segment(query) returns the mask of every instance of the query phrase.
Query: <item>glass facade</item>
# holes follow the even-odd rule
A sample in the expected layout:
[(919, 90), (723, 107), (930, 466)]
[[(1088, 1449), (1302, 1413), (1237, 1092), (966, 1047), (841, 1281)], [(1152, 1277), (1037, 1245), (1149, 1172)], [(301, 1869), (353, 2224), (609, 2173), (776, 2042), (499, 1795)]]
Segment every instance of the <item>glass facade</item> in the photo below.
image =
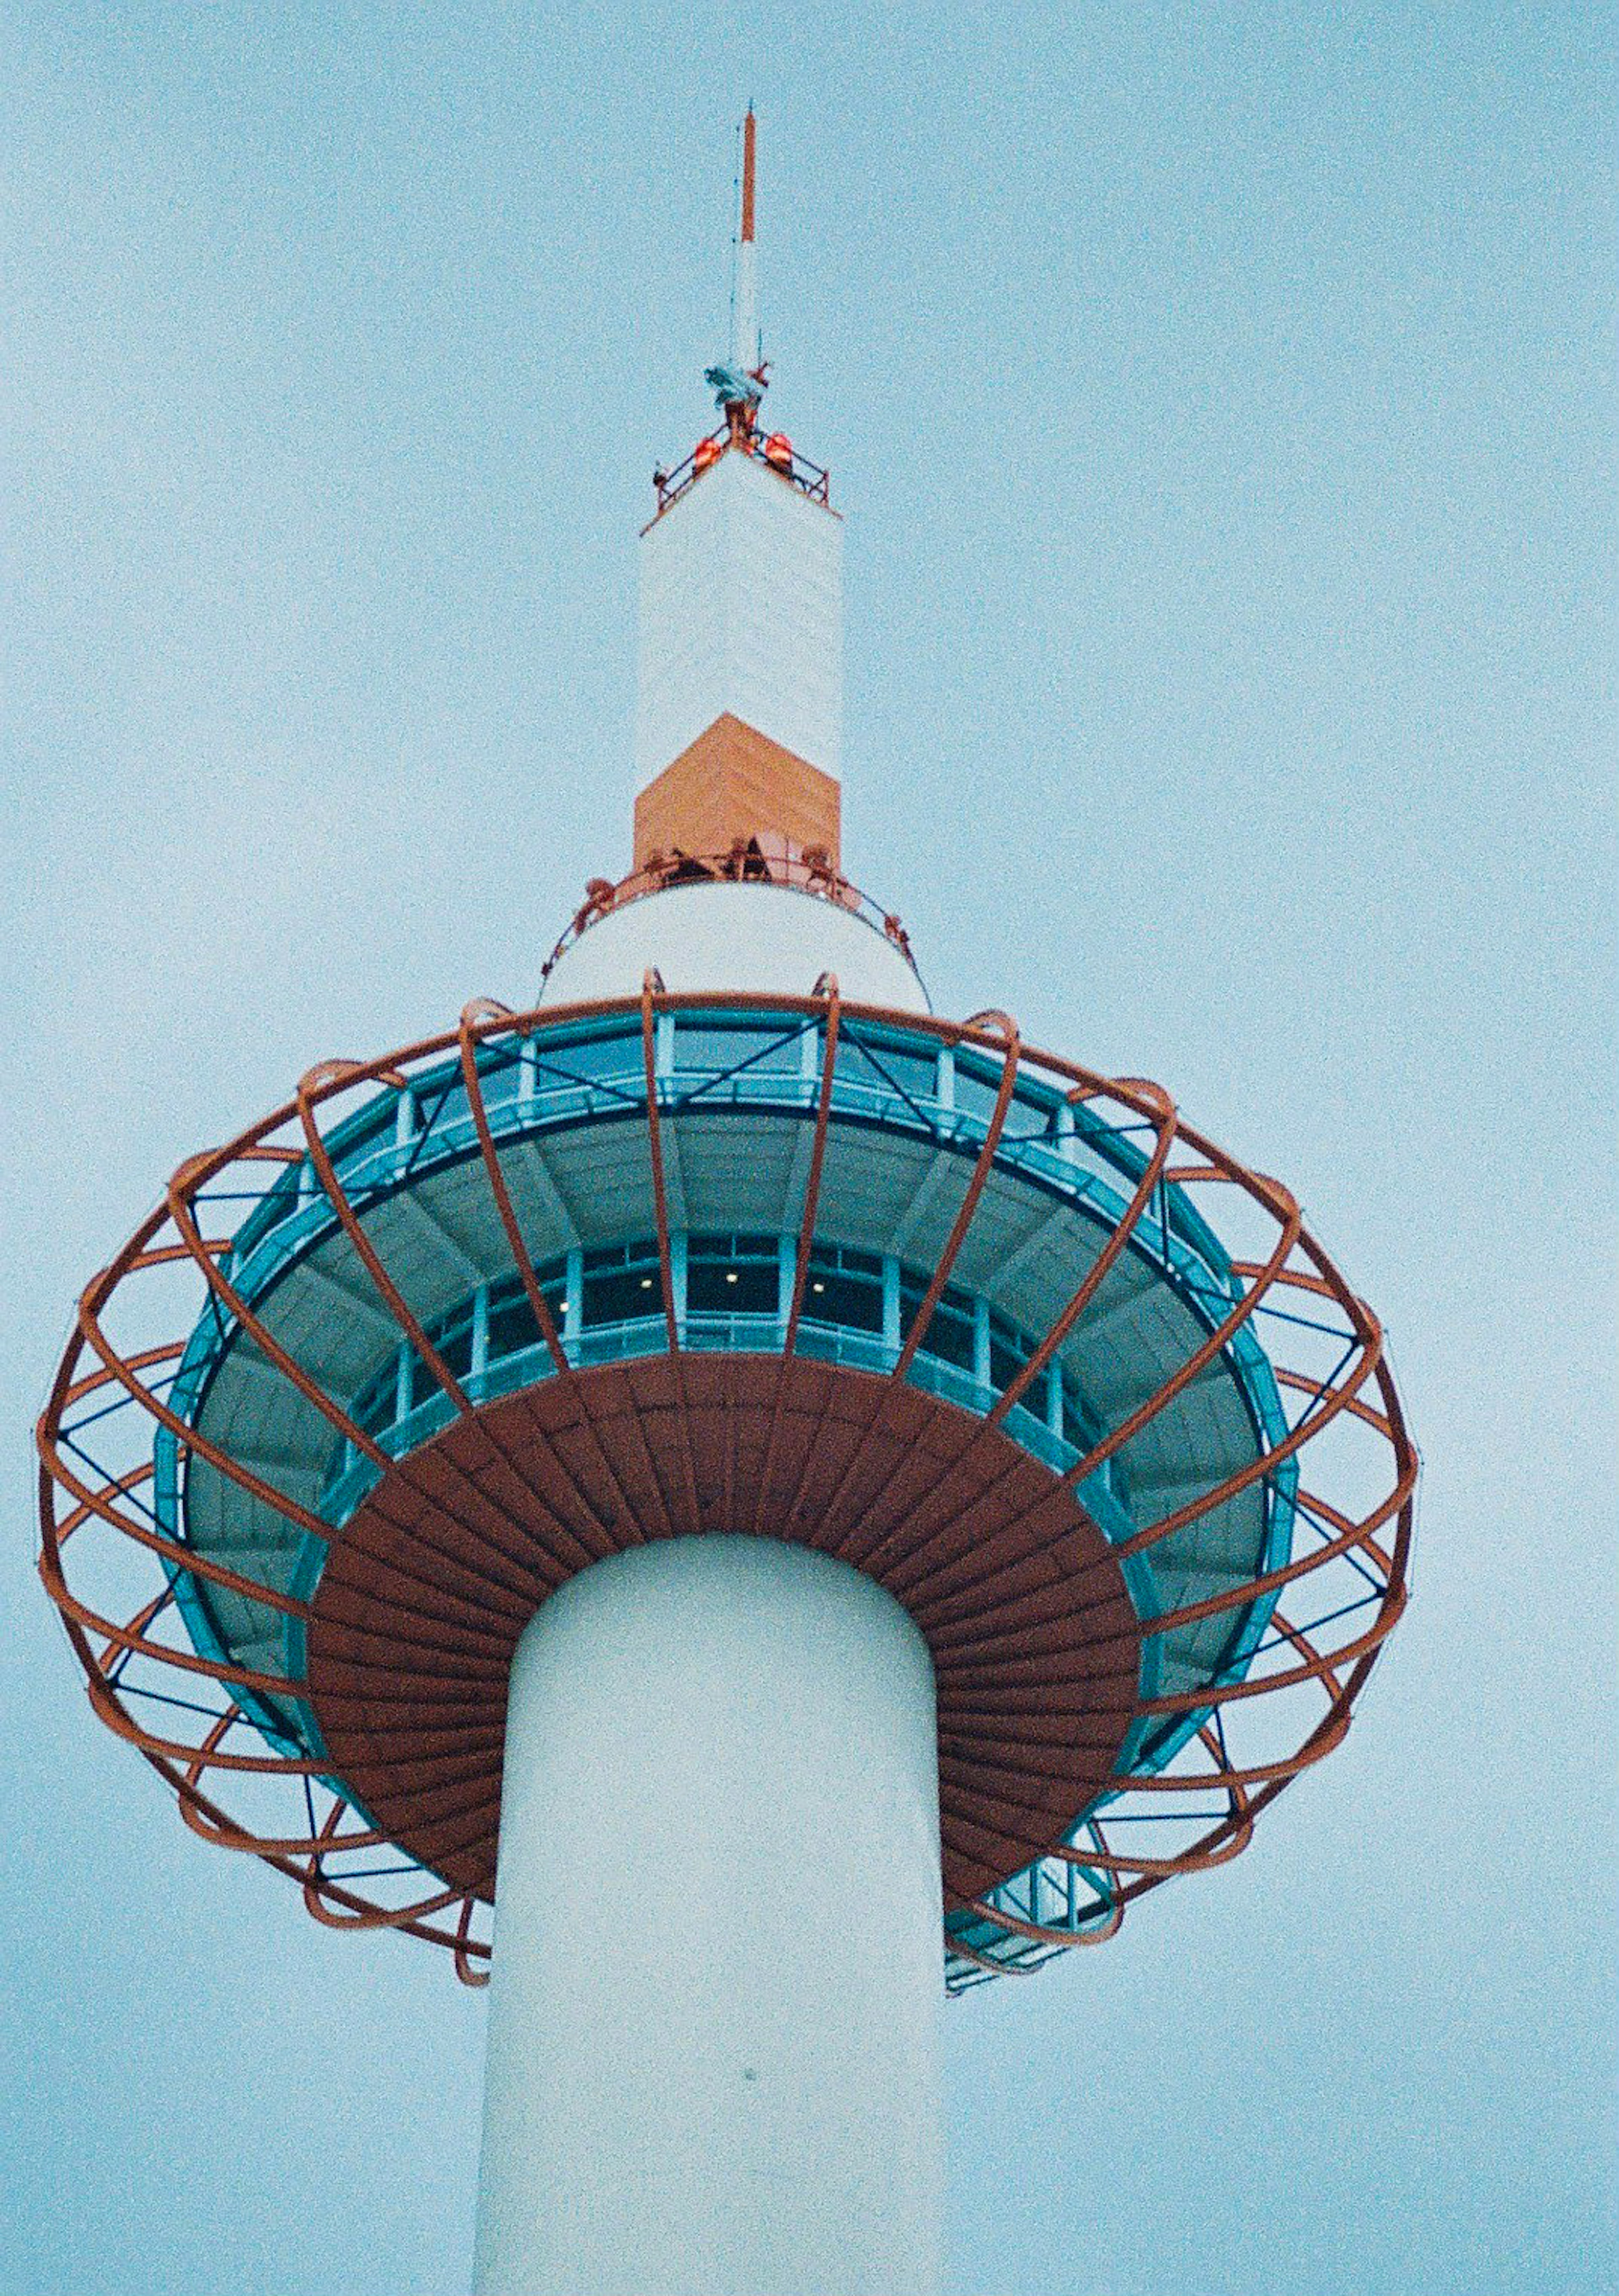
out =
[[(783, 1345), (796, 1271), (797, 1237), (763, 1233), (696, 1233), (671, 1237), (675, 1317), (684, 1344), (778, 1349)], [(665, 1327), (664, 1286), (655, 1237), (556, 1257), (534, 1271), (570, 1361), (599, 1362), (646, 1350), (640, 1336)], [(870, 1365), (879, 1357), (891, 1362), (916, 1325), (929, 1278), (894, 1259), (849, 1245), (816, 1242), (810, 1252), (800, 1315), (805, 1352), (839, 1357), (843, 1335), (856, 1342), (848, 1359)], [(918, 1350), (919, 1362), (963, 1375), (940, 1390), (987, 1407), (1027, 1364), (1035, 1342), (996, 1309), (958, 1285), (945, 1284), (927, 1324)], [(453, 1374), (477, 1396), (486, 1377), (543, 1341), (522, 1280), (514, 1274), (490, 1283), (423, 1325), (426, 1335)], [(437, 1379), (413, 1349), (403, 1346), (375, 1370), (348, 1406), (358, 1424), (377, 1437), (441, 1395)], [(1076, 1451), (1095, 1441), (1100, 1424), (1068, 1374), (1049, 1369), (1025, 1390), (1020, 1408)], [(500, 1390), (523, 1382), (495, 1378)]]

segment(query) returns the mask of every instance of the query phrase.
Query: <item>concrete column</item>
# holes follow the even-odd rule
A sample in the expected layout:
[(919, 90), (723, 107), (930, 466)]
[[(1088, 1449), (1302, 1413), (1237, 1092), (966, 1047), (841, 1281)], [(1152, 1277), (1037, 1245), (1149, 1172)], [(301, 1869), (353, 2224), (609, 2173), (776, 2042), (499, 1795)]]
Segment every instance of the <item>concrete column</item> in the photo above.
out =
[(928, 1651), (909, 1616), (875, 1583), (830, 1557), (764, 1538), (706, 1537), (657, 1542), (591, 1566), (549, 1598), (524, 1634), (514, 1661), (506, 1738), (475, 2281), (477, 2296), (926, 2296), (936, 2288), (941, 2177), (937, 2052), (942, 1981), (935, 1685)]

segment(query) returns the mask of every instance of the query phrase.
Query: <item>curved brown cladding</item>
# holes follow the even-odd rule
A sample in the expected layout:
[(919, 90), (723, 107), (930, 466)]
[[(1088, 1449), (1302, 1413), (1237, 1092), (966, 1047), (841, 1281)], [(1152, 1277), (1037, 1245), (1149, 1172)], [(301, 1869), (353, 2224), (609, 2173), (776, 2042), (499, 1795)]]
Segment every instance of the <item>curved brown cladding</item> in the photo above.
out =
[[(464, 1416), (391, 1468), (334, 1542), (308, 1625), (308, 1693), (333, 1763), (382, 1832), (459, 1891), (493, 1897), (507, 1677), (518, 1635), (545, 1596), (590, 1562), (660, 1537), (740, 1531), (794, 1540), (865, 1569), (911, 1611), (933, 1651), (938, 1682), (941, 1825), (946, 1910), (977, 1899), (1064, 1839), (1113, 1773), (1137, 1705), (1140, 1632), (1118, 1564), (1098, 1528), (1051, 1469), (960, 1408), (889, 1379), (799, 1357), (658, 1356), (559, 1377)], [(947, 1546), (929, 1546), (924, 1587), (906, 1528), (936, 1514), (942, 1497), (953, 1521)], [(980, 1620), (972, 1589), (989, 1570), (1001, 1591), (991, 1624)]]
[(840, 789), (838, 780), (728, 712), (721, 715), (642, 791), (635, 800), (634, 863), (639, 870), (658, 856), (719, 854), (756, 839), (765, 851), (792, 857), (818, 853), (835, 872), (839, 865)]

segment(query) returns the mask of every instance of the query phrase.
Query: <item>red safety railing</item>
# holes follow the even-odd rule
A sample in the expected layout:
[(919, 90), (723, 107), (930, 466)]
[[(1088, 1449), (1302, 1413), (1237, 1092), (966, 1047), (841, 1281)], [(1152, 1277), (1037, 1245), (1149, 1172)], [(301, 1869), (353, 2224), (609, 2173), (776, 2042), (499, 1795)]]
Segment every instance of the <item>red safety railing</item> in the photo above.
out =
[(659, 517), (688, 491), (726, 451), (738, 451), (756, 458), (808, 498), (830, 508), (830, 472), (795, 450), (780, 459), (765, 452), (768, 433), (729, 418), (705, 437), (673, 471), (655, 470), (653, 476)]

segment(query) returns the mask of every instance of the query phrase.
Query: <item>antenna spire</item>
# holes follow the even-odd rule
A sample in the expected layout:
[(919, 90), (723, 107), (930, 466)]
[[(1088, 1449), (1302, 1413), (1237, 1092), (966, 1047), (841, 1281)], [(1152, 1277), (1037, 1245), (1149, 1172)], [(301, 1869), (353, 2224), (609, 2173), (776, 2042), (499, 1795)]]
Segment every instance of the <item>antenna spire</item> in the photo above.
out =
[(743, 125), (743, 157), (740, 235), (737, 249), (732, 365), (743, 375), (753, 375), (761, 365), (758, 321), (755, 234), (756, 120), (750, 102)]

